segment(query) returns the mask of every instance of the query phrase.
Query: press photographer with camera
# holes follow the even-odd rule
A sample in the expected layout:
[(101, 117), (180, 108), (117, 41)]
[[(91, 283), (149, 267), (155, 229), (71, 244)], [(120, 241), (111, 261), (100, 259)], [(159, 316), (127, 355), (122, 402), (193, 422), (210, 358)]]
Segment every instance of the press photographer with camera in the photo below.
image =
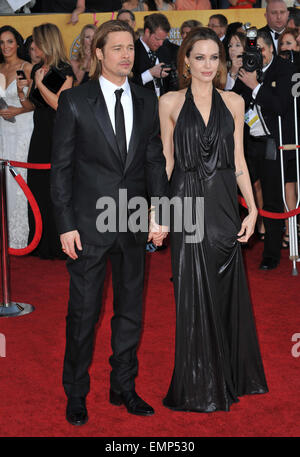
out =
[[(263, 199), (263, 209), (272, 212), (283, 212), (283, 208), (279, 146), (279, 138), (278, 115), (281, 115), (283, 138), (283, 143), (294, 143), (294, 120), (292, 90), (292, 75), (296, 70), (294, 65), (273, 54), (273, 45), (272, 40), (268, 33), (251, 28), (247, 32), (247, 39), (245, 52), (243, 56), (243, 65), (239, 71), (237, 80), (232, 90), (241, 95), (245, 101), (245, 121), (248, 126), (248, 132), (246, 140), (246, 157), (251, 178), (253, 183), (260, 179)], [(283, 220), (264, 218), (265, 233), (263, 257), (260, 266), (261, 270), (270, 270), (276, 268), (280, 261), (280, 256), (283, 226)], [(284, 167), (286, 176), (293, 174), (295, 153), (291, 151), (284, 151)]]
[(171, 90), (177, 90), (177, 77), (176, 66), (173, 55), (175, 53), (165, 43), (171, 27), (167, 18), (162, 13), (154, 13), (144, 17), (144, 33), (142, 37), (135, 42), (135, 56), (134, 65), (132, 70), (133, 74), (133, 80), (136, 84), (141, 85), (155, 91), (158, 97)]

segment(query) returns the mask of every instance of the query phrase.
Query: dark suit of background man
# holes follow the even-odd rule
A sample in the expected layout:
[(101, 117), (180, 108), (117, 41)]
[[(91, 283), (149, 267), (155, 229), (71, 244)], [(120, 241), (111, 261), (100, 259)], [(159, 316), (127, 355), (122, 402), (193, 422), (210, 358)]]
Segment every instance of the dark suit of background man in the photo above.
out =
[(52, 196), (63, 249), (70, 258), (67, 263), (70, 276), (70, 293), (67, 320), (66, 347), (63, 376), (63, 384), (68, 399), (66, 417), (71, 424), (82, 425), (88, 420), (85, 399), (90, 387), (88, 369), (92, 358), (93, 348), (94, 328), (99, 316), (107, 257), (111, 258), (114, 295), (114, 315), (111, 322), (112, 330), (111, 383), (110, 402), (116, 405), (125, 404), (129, 413), (141, 415), (153, 414), (154, 410), (136, 394), (134, 380), (138, 372), (137, 349), (141, 333), (145, 248), (148, 236), (159, 246), (166, 235), (159, 226), (150, 224), (150, 233), (114, 232), (99, 233), (95, 224), (100, 211), (95, 206), (100, 197), (111, 197), (116, 204), (118, 215), (119, 189), (127, 189), (128, 198), (154, 196), (159, 197), (167, 195), (168, 183), (160, 138), (157, 99), (152, 92), (128, 82), (127, 76), (131, 71), (134, 58), (134, 32), (128, 24), (120, 21), (107, 21), (96, 32), (93, 52), (93, 78), (84, 85), (65, 92), (60, 96), (55, 128), (52, 169)]
[(268, 24), (259, 30), (268, 33), (272, 40), (273, 44), (273, 51), (276, 56), (277, 53), (278, 39), (281, 33), (283, 32), (287, 25), (289, 13), (286, 4), (284, 0), (270, 0), (267, 2), (265, 16)]
[[(260, 120), (251, 126), (246, 142), (246, 157), (251, 178), (253, 183), (260, 179), (263, 198), (263, 209), (272, 212), (283, 212), (282, 187), (279, 146), (279, 136), (278, 115), (280, 115), (282, 123), (283, 144), (295, 144), (292, 90), (292, 76), (295, 71), (294, 66), (280, 57), (273, 55), (273, 47), (271, 39), (267, 33), (259, 31), (256, 45), (261, 48), (263, 59), (263, 81), (260, 85), (257, 80), (256, 72), (249, 73), (242, 68), (239, 72), (239, 76), (232, 90), (244, 97), (246, 110), (250, 108), (260, 116)], [(263, 258), (260, 265), (260, 269), (267, 270), (274, 269), (279, 264), (283, 226), (283, 221), (264, 217), (264, 223), (266, 231), (264, 245)], [(296, 173), (295, 160), (295, 153), (291, 151), (284, 151), (284, 163), (285, 175)], [(275, 139), (276, 147), (274, 156), (266, 154), (267, 142), (269, 136)]]
[(135, 44), (135, 57), (133, 69), (133, 81), (137, 84), (155, 91), (158, 97), (171, 90), (176, 90), (178, 86), (172, 84), (174, 81), (169, 73), (170, 67), (163, 69), (161, 68), (163, 64), (176, 64), (176, 57), (170, 46), (164, 43), (166, 40), (171, 27), (167, 18), (162, 13), (153, 13), (144, 18), (144, 35), (138, 39)]

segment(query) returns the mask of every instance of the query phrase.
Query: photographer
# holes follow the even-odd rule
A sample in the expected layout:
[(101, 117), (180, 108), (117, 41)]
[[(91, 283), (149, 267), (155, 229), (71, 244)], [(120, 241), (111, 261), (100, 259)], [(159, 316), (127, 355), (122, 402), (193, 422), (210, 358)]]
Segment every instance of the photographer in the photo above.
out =
[[(244, 97), (246, 111), (245, 120), (249, 126), (249, 134), (246, 142), (247, 146), (246, 153), (249, 171), (253, 183), (260, 179), (264, 205), (262, 209), (273, 212), (283, 212), (283, 208), (279, 146), (279, 138), (278, 115), (281, 115), (283, 138), (283, 143), (294, 143), (294, 125), (292, 92), (292, 76), (296, 68), (290, 63), (273, 54), (273, 43), (268, 33), (259, 30), (256, 43), (250, 38), (247, 31), (247, 40), (246, 51), (243, 57), (243, 66), (239, 71), (238, 78), (232, 90)], [(270, 270), (276, 268), (280, 261), (280, 255), (283, 224), (282, 220), (263, 218), (266, 231), (264, 245), (263, 257), (260, 266), (261, 270)], [(288, 174), (294, 158), (294, 151), (284, 151), (284, 171)]]
[(177, 80), (176, 67), (173, 55), (174, 53), (165, 42), (171, 27), (166, 16), (160, 13), (154, 13), (144, 17), (144, 33), (142, 37), (135, 42), (135, 59), (133, 69), (133, 80), (136, 84), (144, 86), (155, 91), (158, 97), (171, 90), (177, 90)]

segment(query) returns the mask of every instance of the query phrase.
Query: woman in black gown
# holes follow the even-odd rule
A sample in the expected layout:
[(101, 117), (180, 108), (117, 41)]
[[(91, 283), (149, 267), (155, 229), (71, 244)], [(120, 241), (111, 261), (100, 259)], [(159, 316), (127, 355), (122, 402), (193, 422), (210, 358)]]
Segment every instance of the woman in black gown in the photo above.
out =
[[(246, 394), (263, 393), (268, 391), (261, 359), (242, 258), (240, 242), (246, 242), (253, 232), (257, 215), (248, 172), (243, 152), (244, 101), (236, 94), (217, 90), (222, 74), (222, 46), (215, 32), (207, 28), (198, 28), (190, 33), (182, 43), (179, 56), (179, 74), (185, 73), (186, 89), (168, 93), (160, 99), (161, 132), (170, 183), (171, 197), (191, 197), (195, 204), (195, 197), (203, 197), (201, 215), (204, 226), (202, 241), (190, 242), (185, 231), (175, 231), (175, 213), (171, 219), (171, 248), (173, 279), (176, 307), (176, 335), (174, 372), (164, 405), (175, 410), (210, 412), (221, 410), (228, 411), (232, 403), (238, 401), (238, 397)], [(250, 214), (240, 223), (237, 198), (237, 183), (247, 203)], [(197, 213), (197, 206), (194, 206), (194, 220)]]
[[(73, 71), (64, 51), (64, 45), (61, 34), (57, 26), (53, 24), (47, 23), (33, 28), (33, 41), (32, 45), (37, 56), (41, 57), (41, 62), (33, 67), (31, 75), (32, 82), (29, 92), (29, 97), (22, 102), (23, 106), (30, 105), (35, 107), (34, 114), (34, 128), (29, 148), (28, 163), (51, 163), (52, 135), (59, 95), (64, 90), (72, 87), (74, 76)], [(42, 236), (39, 244), (32, 254), (45, 259), (52, 259), (65, 257), (61, 250), (61, 245), (55, 223), (50, 195), (50, 170), (29, 170), (27, 182), (37, 202), (41, 212), (43, 227)], [(54, 94), (43, 82), (44, 77), (51, 72), (55, 72), (60, 87)], [(31, 242), (35, 232), (35, 223), (33, 213), (29, 207), (29, 242)]]

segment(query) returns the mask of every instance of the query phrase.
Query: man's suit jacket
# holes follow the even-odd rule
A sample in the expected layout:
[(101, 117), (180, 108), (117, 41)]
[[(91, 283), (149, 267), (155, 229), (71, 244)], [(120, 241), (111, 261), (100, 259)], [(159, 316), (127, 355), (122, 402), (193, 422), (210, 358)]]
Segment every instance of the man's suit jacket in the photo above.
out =
[[(154, 66), (152, 65), (149, 56), (143, 44), (139, 38), (135, 43), (135, 57), (133, 69), (132, 68), (133, 76), (132, 81), (138, 85), (143, 86), (143, 84), (141, 74), (152, 67)], [(157, 56), (160, 63), (170, 64), (173, 63), (176, 65), (176, 62), (173, 49), (171, 52), (169, 45), (164, 44), (157, 50)], [(171, 90), (177, 90), (177, 86), (173, 84), (173, 82), (170, 76), (161, 79), (162, 83), (162, 87), (160, 89), (160, 96), (167, 92)], [(154, 81), (150, 81), (143, 87), (145, 87), (154, 91), (155, 89)]]
[[(261, 108), (263, 118), (272, 137), (275, 138), (277, 145), (279, 145), (279, 132), (278, 115), (281, 115), (281, 120), (284, 144), (295, 142), (294, 131), (294, 113), (293, 108), (292, 85), (291, 77), (296, 70), (294, 65), (275, 55), (270, 66), (264, 73), (263, 83), (257, 94), (255, 101)], [(252, 89), (249, 88), (238, 78), (232, 90), (242, 96), (245, 101), (245, 109), (248, 109), (252, 101)], [(286, 157), (291, 156), (292, 152), (288, 151), (284, 153)]]
[[(100, 212), (96, 207), (97, 200), (101, 197), (113, 197), (118, 210), (119, 189), (127, 189), (128, 200), (135, 196), (148, 197), (160, 197), (168, 194), (168, 181), (165, 169), (165, 160), (159, 135), (158, 103), (155, 94), (143, 88), (130, 84), (133, 103), (133, 126), (125, 168), (122, 163), (106, 105), (98, 80), (92, 80), (82, 85), (65, 91), (60, 95), (54, 130), (54, 138), (51, 173), (51, 192), (59, 234), (78, 229), (83, 242), (94, 245), (109, 245), (113, 243), (117, 233), (98, 233), (96, 226), (96, 219)], [(140, 233), (135, 238), (138, 243), (146, 242), (147, 233)], [(135, 242), (132, 233), (127, 233), (128, 240)]]

